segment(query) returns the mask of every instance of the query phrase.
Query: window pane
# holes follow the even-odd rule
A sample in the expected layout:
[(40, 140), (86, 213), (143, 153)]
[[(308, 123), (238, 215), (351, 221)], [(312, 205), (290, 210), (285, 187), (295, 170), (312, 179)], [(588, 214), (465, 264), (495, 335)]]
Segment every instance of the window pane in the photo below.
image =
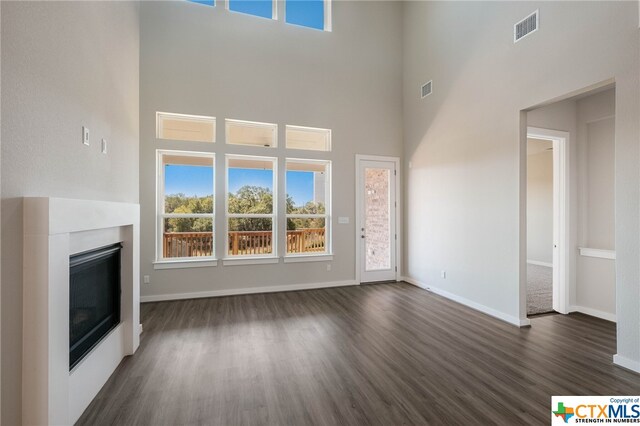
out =
[(325, 218), (287, 218), (287, 239), (286, 241), (287, 253), (314, 253), (326, 251)]
[(277, 125), (270, 123), (263, 123), (225, 119), (226, 129), (226, 142), (229, 144), (265, 147), (275, 147), (277, 144)]
[(229, 158), (228, 163), (228, 212), (234, 214), (269, 214), (273, 213), (273, 161), (248, 157), (246, 158)]
[(215, 117), (210, 117), (158, 112), (156, 117), (157, 121), (157, 137), (160, 139), (203, 142), (215, 142)]
[(187, 214), (194, 213), (213, 213), (214, 170), (212, 157), (204, 157), (173, 155), (163, 155), (164, 181), (164, 203), (165, 213)]
[(273, 253), (273, 245), (272, 218), (231, 218), (229, 221), (228, 244), (228, 255), (234, 256), (239, 255), (260, 255)]
[(186, 0), (195, 3), (196, 3), (209, 6), (215, 6), (215, 0)]
[(273, 16), (273, 7), (272, 0), (229, 0), (229, 10), (271, 19)]
[(303, 26), (320, 30), (324, 30), (324, 0), (286, 0), (286, 22), (292, 24)]
[(287, 169), (286, 176), (287, 208), (287, 214), (324, 214), (325, 210), (327, 189), (327, 163), (320, 163), (300, 162), (288, 160), (286, 164)]
[(391, 266), (391, 225), (390, 170), (385, 168), (365, 168), (365, 175), (365, 231), (365, 271), (388, 270)]
[(322, 151), (331, 151), (331, 130), (287, 125), (286, 128), (286, 148), (291, 149), (298, 149)]
[(164, 218), (163, 238), (162, 245), (164, 258), (213, 256), (213, 222), (212, 218)]

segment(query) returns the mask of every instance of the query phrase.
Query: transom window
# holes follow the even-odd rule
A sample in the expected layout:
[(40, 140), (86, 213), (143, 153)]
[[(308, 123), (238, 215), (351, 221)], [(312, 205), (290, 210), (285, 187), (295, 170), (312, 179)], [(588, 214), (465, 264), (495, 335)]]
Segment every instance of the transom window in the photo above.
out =
[(287, 125), (286, 128), (286, 148), (291, 149), (313, 150), (320, 151), (331, 151), (331, 130), (326, 129)]
[(232, 11), (269, 19), (276, 19), (276, 2), (273, 0), (228, 0), (228, 9)]
[(158, 151), (158, 222), (159, 234), (157, 250), (157, 259), (183, 259), (203, 257), (211, 257), (215, 256), (214, 233), (214, 206), (215, 154), (177, 151)]
[(186, 0), (190, 2), (213, 7), (215, 6), (215, 0)]
[(330, 31), (330, 0), (286, 0), (285, 7), (285, 19), (288, 24), (292, 24), (320, 30)]
[(215, 117), (160, 112), (156, 112), (156, 131), (158, 139), (164, 139), (184, 141), (207, 142), (215, 143), (216, 125), (216, 121)]
[[(323, 31), (331, 31), (331, 0), (285, 0), (285, 23), (310, 28)], [(278, 19), (277, 0), (227, 0), (226, 6), (229, 11), (255, 16), (263, 18), (276, 20)], [(188, 0), (189, 2), (201, 4), (209, 6), (215, 6), (215, 0)]]
[(226, 144), (255, 146), (262, 147), (277, 147), (277, 124), (246, 121), (241, 120), (225, 119), (226, 131)]
[(227, 177), (227, 224), (228, 230), (226, 246), (226, 253), (227, 257), (246, 256), (272, 256), (276, 254), (276, 211), (276, 171), (277, 159), (268, 157), (227, 155), (226, 159)]

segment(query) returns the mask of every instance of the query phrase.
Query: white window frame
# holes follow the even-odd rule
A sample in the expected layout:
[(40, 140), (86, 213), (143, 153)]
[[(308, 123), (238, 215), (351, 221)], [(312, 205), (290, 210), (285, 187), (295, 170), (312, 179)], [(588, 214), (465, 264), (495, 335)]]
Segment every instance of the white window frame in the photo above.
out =
[[(277, 174), (278, 158), (265, 156), (254, 155), (225, 154), (225, 168), (224, 172), (225, 178), (225, 226), (224, 251), (224, 265), (259, 263), (277, 263), (278, 258), (278, 229), (277, 225), (278, 219), (278, 207), (279, 201), (277, 191)], [(271, 214), (245, 214), (229, 213), (229, 162), (234, 159), (240, 159), (272, 162), (272, 174), (273, 178), (272, 185), (273, 209)], [(258, 255), (233, 255), (229, 254), (229, 220), (235, 218), (270, 218), (272, 221), (272, 251), (270, 254)]]
[[(270, 149), (277, 148), (278, 140), (278, 125), (274, 123), (259, 122), (242, 120), (237, 119), (233, 119), (225, 118), (225, 144), (232, 146), (241, 146), (253, 148), (264, 149)], [(273, 144), (269, 146), (256, 145), (250, 144), (245, 144), (231, 143), (229, 135), (229, 124), (240, 124), (248, 127), (263, 128), (270, 129), (273, 133)]]
[[(215, 266), (216, 252), (215, 248), (216, 244), (215, 211), (216, 199), (215, 186), (216, 172), (215, 153), (207, 152), (184, 151), (178, 150), (156, 150), (156, 176), (157, 180), (156, 187), (156, 254), (155, 269), (164, 269), (164, 267), (159, 265), (164, 264), (200, 262), (206, 262), (205, 266)], [(213, 206), (212, 213), (186, 214), (165, 213), (165, 176), (163, 164), (163, 158), (165, 155), (199, 157), (210, 158), (212, 163), (213, 171)], [(163, 252), (164, 220), (168, 218), (211, 218), (212, 222), (212, 256), (187, 257), (173, 257), (165, 258)]]
[[(323, 17), (324, 21), (324, 27), (322, 31), (328, 32), (332, 32), (332, 0), (324, 0), (323, 2), (324, 6), (323, 10), (325, 15)], [(286, 0), (284, 0), (284, 5), (282, 13), (282, 18), (285, 24), (292, 25), (303, 28), (309, 28), (307, 29), (317, 30), (317, 29), (293, 23), (286, 22)]]
[[(289, 257), (289, 261), (294, 258), (317, 258), (321, 261), (323, 256), (332, 256), (332, 217), (331, 213), (332, 199), (332, 164), (331, 160), (317, 159), (285, 158), (285, 193), (287, 190), (286, 176), (288, 171), (287, 164), (289, 162), (315, 164), (321, 164), (325, 166), (325, 214), (290, 214), (285, 211), (285, 242), (286, 244), (288, 231), (286, 223), (289, 218), (303, 218), (301, 219), (321, 218), (325, 218), (325, 250), (322, 252), (298, 253), (288, 253), (286, 246), (284, 251), (285, 263)], [(286, 207), (286, 196), (285, 198), (285, 209)]]
[[(181, 142), (211, 143), (216, 143), (216, 136), (217, 128), (216, 117), (208, 116), (164, 112), (156, 111), (156, 138), (164, 140), (173, 140)], [(211, 123), (213, 127), (212, 131), (213, 141), (202, 141), (179, 139), (173, 139), (164, 137), (161, 124), (164, 119), (180, 119), (198, 122)]]

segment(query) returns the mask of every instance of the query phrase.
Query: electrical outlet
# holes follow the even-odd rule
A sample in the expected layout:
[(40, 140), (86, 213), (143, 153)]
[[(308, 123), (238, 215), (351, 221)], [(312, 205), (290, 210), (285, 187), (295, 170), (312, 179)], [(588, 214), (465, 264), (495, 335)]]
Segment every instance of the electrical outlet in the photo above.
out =
[(145, 275), (144, 274), (143, 279), (144, 284), (150, 284), (150, 277), (149, 275)]
[(326, 266), (326, 270), (329, 271), (331, 271), (331, 264), (327, 264)]
[(101, 153), (103, 154), (107, 154), (107, 140), (103, 138), (101, 141)]
[(446, 279), (446, 272), (447, 271), (443, 270), (441, 272), (441, 278)]
[(90, 132), (88, 128), (84, 126), (82, 127), (83, 135), (83, 144), (87, 146), (89, 146), (90, 142)]

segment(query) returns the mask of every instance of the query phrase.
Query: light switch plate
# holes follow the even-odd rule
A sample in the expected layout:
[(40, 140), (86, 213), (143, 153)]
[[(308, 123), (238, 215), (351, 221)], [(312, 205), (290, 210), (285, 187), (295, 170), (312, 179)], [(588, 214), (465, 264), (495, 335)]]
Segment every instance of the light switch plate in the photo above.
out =
[(339, 217), (338, 219), (338, 223), (341, 224), (349, 224), (349, 217)]
[(83, 135), (83, 144), (87, 146), (89, 146), (90, 142), (90, 132), (88, 128), (84, 126), (82, 127)]

